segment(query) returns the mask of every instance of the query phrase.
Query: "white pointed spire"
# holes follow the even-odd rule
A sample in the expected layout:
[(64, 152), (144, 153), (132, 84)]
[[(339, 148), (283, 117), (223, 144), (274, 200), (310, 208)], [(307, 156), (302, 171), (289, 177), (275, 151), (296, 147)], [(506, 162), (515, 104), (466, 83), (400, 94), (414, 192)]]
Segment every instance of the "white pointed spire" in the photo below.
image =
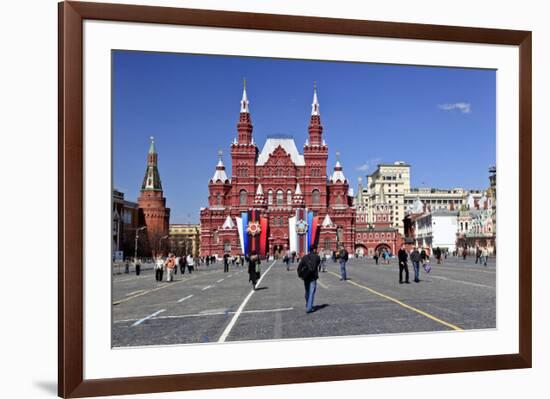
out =
[(342, 166), (341, 165), (339, 159), (340, 153), (338, 152), (337, 151), (336, 156), (337, 160), (332, 174), (329, 180), (333, 183), (340, 181), (341, 183), (345, 183), (346, 181), (345, 175), (344, 175)]
[(246, 79), (243, 79), (243, 93), (241, 103), (241, 107), (240, 112), (243, 113), (249, 113), (249, 102), (247, 97), (246, 86)]
[(261, 183), (260, 183), (257, 188), (256, 195), (262, 195), (264, 194), (263, 191)]
[(231, 229), (235, 228), (235, 225), (233, 221), (229, 215), (228, 215), (223, 225), (222, 224), (222, 229)]
[(295, 193), (293, 194), (298, 195), (302, 195), (301, 188), (300, 189), (300, 185), (298, 182), (295, 190)]
[(212, 177), (211, 181), (215, 183), (220, 180), (223, 184), (224, 183), (229, 180), (225, 171), (225, 167), (223, 163), (222, 158), (223, 153), (220, 149), (218, 152), (219, 159), (214, 176)]
[(312, 110), (311, 115), (313, 116), (315, 115), (316, 116), (320, 115), (319, 110), (319, 104), (317, 96), (317, 89), (316, 82), (314, 82), (314, 92), (313, 97)]
[(322, 227), (333, 227), (333, 223), (329, 215), (327, 214), (324, 219), (322, 223)]

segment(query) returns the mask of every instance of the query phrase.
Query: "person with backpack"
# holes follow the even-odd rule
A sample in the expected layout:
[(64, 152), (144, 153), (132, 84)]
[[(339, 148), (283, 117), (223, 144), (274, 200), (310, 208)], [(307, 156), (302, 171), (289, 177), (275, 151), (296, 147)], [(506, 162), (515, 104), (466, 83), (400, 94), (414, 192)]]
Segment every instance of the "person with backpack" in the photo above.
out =
[(249, 280), (252, 284), (253, 290), (256, 290), (257, 281), (259, 280), (260, 274), (260, 263), (261, 265), (260, 257), (254, 252), (252, 252), (251, 256), (247, 258), (248, 262), (248, 266)]
[(349, 255), (347, 251), (344, 247), (345, 246), (341, 246), (338, 254), (338, 258), (340, 267), (340, 281), (347, 281), (346, 264), (349, 258)]
[(313, 304), (316, 290), (316, 284), (321, 260), (317, 252), (317, 248), (314, 244), (311, 248), (309, 253), (301, 258), (297, 268), (298, 277), (304, 281), (306, 308), (306, 313), (311, 313), (315, 310)]

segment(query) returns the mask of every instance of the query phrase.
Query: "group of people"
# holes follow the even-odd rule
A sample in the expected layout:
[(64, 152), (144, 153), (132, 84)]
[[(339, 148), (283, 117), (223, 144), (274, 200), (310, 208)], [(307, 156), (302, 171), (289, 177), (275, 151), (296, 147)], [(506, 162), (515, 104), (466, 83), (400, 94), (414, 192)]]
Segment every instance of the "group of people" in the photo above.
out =
[[(408, 252), (406, 249), (404, 244), (402, 244), (398, 252), (399, 276), (399, 283), (402, 284), (404, 283), (409, 284), (409, 272), (408, 263), (409, 258), (413, 266), (414, 276), (414, 282), (420, 282), (420, 264), (423, 264), (426, 271), (429, 272), (430, 268), (429, 263), (429, 256), (426, 250), (423, 248), (419, 251), (417, 246), (413, 247), (412, 251)], [(403, 274), (405, 274), (405, 279), (403, 279)]]
[(229, 272), (229, 264), (231, 263), (233, 267), (234, 266), (240, 267), (244, 266), (245, 259), (242, 255), (232, 256), (226, 253), (223, 257), (224, 267), (224, 271), (225, 273)]
[(178, 267), (182, 275), (185, 273), (186, 267), (190, 275), (194, 271), (195, 265), (195, 259), (191, 255), (183, 256), (176, 257), (174, 253), (169, 253), (165, 259), (160, 253), (155, 258), (155, 280), (159, 282), (163, 280), (163, 275), (166, 270), (166, 281), (170, 282), (174, 280), (174, 275), (177, 274)]
[(384, 248), (381, 252), (376, 251), (373, 257), (373, 260), (374, 258), (376, 264), (378, 265), (379, 259), (382, 258), (383, 265), (384, 264), (389, 264), (391, 259), (392, 255), (388, 250)]

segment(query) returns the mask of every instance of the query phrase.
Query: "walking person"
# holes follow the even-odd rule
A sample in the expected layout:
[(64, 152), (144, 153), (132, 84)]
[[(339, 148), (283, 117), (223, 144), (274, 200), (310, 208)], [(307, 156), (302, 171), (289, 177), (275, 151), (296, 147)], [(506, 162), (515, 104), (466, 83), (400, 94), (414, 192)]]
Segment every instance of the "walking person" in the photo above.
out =
[(330, 255), (327, 250), (320, 252), (321, 266), (321, 272), (326, 272), (326, 265), (327, 261), (330, 257)]
[(340, 280), (342, 281), (347, 281), (346, 264), (349, 258), (349, 255), (347, 251), (344, 247), (345, 246), (341, 246), (340, 249), (338, 256), (339, 263), (340, 267)]
[(260, 273), (260, 266), (261, 262), (259, 257), (254, 251), (249, 258), (248, 256), (248, 266), (249, 280), (252, 284), (253, 290), (256, 290), (256, 286), (258, 279), (259, 281)]
[(488, 253), (488, 251), (486, 247), (482, 247), (484, 248), (481, 251), (481, 255), (480, 262), (483, 261), (484, 268), (485, 267), (487, 267)]
[(419, 270), (421, 258), (421, 255), (416, 246), (415, 246), (412, 251), (410, 255), (410, 259), (413, 265), (414, 275), (414, 280), (417, 284), (420, 280), (419, 279)]
[(223, 258), (224, 266), (224, 273), (230, 272), (229, 271), (229, 255), (226, 253)]
[(399, 283), (402, 284), (403, 282), (403, 271), (405, 271), (405, 283), (410, 284), (409, 280), (408, 259), (408, 255), (405, 249), (405, 245), (403, 244), (402, 243), (400, 250), (398, 251), (399, 271)]
[(286, 270), (288, 271), (290, 270), (289, 266), (290, 262), (290, 251), (288, 250), (285, 254), (283, 258), (283, 262), (284, 262), (286, 266)]
[(183, 275), (185, 274), (186, 260), (185, 256), (181, 256), (178, 261), (177, 264), (177, 265), (180, 269), (181, 274)]
[(177, 275), (179, 262), (180, 257), (178, 256), (179, 257), (175, 257), (174, 268), (174, 275)]
[(175, 258), (173, 254), (169, 253), (167, 260), (166, 258), (165, 266), (167, 274), (166, 279), (167, 282), (172, 282), (174, 278), (174, 269), (176, 265), (175, 262)]
[(190, 255), (187, 255), (186, 261), (188, 269), (189, 274), (191, 274), (193, 272), (194, 268), (194, 261), (193, 257), (189, 254)]
[(475, 264), (478, 264), (478, 261), (481, 265), (481, 260), (482, 252), (481, 248), (478, 246), (476, 246), (475, 253)]
[(462, 248), (462, 253), (463, 259), (465, 262), (467, 255), (467, 248), (466, 246)]
[(313, 245), (309, 253), (301, 258), (297, 269), (298, 275), (304, 282), (306, 307), (306, 313), (312, 313), (314, 310), (314, 298), (316, 290), (316, 284), (318, 277), (318, 273), (321, 261), (320, 257), (317, 253), (317, 247)]
[(158, 282), (162, 281), (163, 274), (164, 270), (164, 262), (162, 258), (161, 254), (158, 254), (155, 260), (155, 278)]
[(437, 263), (439, 264), (441, 263), (441, 259), (442, 253), (441, 249), (438, 246), (434, 251), (435, 257), (436, 255)]
[(373, 257), (374, 260), (376, 265), (378, 265), (378, 263), (379, 257), (378, 252), (375, 252), (375, 253)]

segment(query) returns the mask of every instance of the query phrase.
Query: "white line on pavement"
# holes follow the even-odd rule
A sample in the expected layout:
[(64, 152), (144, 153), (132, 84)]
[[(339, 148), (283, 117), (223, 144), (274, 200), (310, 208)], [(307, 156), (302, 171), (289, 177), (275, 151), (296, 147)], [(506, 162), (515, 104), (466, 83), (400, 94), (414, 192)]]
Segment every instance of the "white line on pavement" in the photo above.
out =
[(130, 296), (135, 294), (140, 293), (144, 291), (144, 289), (140, 290), (135, 291), (125, 294), (125, 296)]
[[(226, 339), (230, 332), (234, 326), (238, 318), (243, 311), (248, 301), (255, 291), (251, 290), (241, 304), (231, 320), (221, 335), (218, 341), (219, 343), (223, 343)], [(272, 267), (277, 261), (273, 261), (273, 262), (266, 271), (262, 275), (255, 286), (258, 287), (262, 280), (267, 274)]]
[(328, 289), (329, 287), (323, 283), (318, 279), (317, 282), (318, 280), (318, 282), (323, 288)]
[[(178, 315), (174, 315), (154, 317), (155, 320), (166, 319), (173, 319), (194, 317), (211, 316), (222, 315), (235, 314), (238, 312), (207, 312), (205, 313), (190, 314)], [(252, 310), (248, 310), (242, 311), (242, 314), (267, 313), (286, 311), (289, 311), (294, 309), (292, 306), (287, 308), (268, 309)], [(124, 320), (117, 320), (113, 323), (118, 323), (131, 322), (137, 319), (126, 319)]]
[(220, 282), (224, 281), (224, 279), (220, 279), (216, 281), (216, 283), (220, 283)]
[(495, 289), (495, 287), (490, 286), (482, 284), (475, 283), (461, 280), (458, 280), (450, 278), (438, 276), (431, 275), (430, 277), (433, 278), (443, 280), (451, 281), (460, 283), (473, 286), (486, 288)]
[(142, 323), (147, 320), (152, 318), (165, 311), (167, 309), (162, 309), (148, 316), (137, 321), (133, 324), (132, 323), (132, 327), (136, 326)]
[(202, 287), (202, 291), (206, 290), (210, 288), (213, 288), (211, 287), (213, 286), (209, 285), (207, 286), (203, 288)]
[(180, 299), (176, 302), (180, 303), (194, 296), (193, 295), (192, 293), (191, 295), (189, 295), (186, 297)]

